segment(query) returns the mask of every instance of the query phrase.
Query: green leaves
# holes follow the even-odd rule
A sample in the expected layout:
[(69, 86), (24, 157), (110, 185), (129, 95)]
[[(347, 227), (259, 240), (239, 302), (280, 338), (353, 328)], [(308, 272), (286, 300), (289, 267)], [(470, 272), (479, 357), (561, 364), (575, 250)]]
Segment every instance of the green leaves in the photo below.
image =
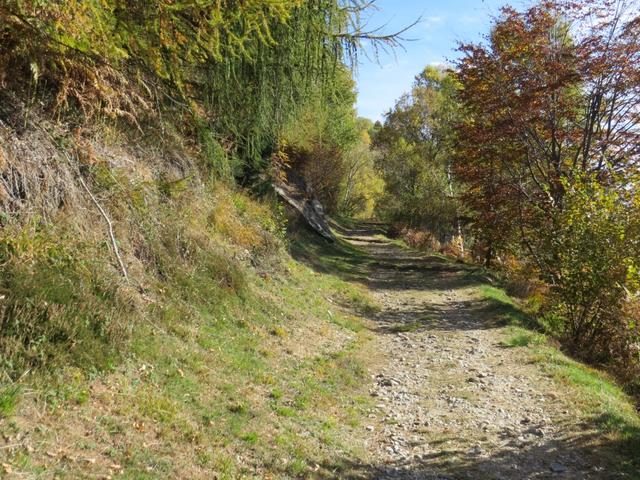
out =
[[(316, 92), (338, 92), (346, 98), (336, 100), (354, 102), (352, 89), (333, 88), (343, 82), (345, 50), (357, 40), (344, 34), (349, 28), (349, 20), (355, 13), (338, 0), (217, 0), (152, 0), (144, 2), (123, 2), (116, 0), (71, 0), (63, 2), (47, 2), (36, 0), (11, 0), (0, 5), (0, 71), (20, 65), (46, 88), (53, 88), (54, 108), (60, 110), (79, 104), (86, 119), (100, 111), (136, 123), (153, 108), (170, 115), (179, 128), (195, 131), (208, 142), (201, 150), (211, 151), (209, 139), (215, 138), (231, 156), (242, 159), (246, 170), (234, 173), (250, 176), (263, 168), (284, 126)], [(335, 136), (343, 134), (337, 121), (332, 124)], [(200, 135), (203, 126), (210, 131), (209, 135)]]
[(379, 202), (381, 213), (396, 221), (407, 222), (413, 226), (426, 228), (439, 237), (444, 237), (453, 233), (459, 205), (454, 197), (454, 186), (448, 172), (453, 152), (453, 130), (459, 107), (455, 98), (456, 84), (454, 78), (449, 74), (428, 66), (416, 79), (410, 93), (403, 95), (394, 108), (386, 116), (385, 124), (374, 135), (374, 146), (380, 150), (377, 166), (386, 184), (386, 192), (383, 201)]

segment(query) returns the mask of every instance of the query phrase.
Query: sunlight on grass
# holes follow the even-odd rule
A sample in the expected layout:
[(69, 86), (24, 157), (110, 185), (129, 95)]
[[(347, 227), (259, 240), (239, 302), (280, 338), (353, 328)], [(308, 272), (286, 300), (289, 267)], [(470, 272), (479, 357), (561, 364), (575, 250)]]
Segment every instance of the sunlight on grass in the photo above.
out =
[(17, 386), (9, 386), (4, 388), (0, 389), (0, 419), (9, 417), (13, 415), (16, 409), (19, 400), (20, 388)]
[(545, 335), (518, 327), (511, 327), (509, 331), (510, 335), (508, 339), (502, 341), (501, 344), (506, 347), (524, 347), (540, 345), (544, 345), (548, 340)]
[(502, 289), (487, 285), (480, 285), (479, 291), (482, 298), (487, 301), (488, 309), (487, 313), (491, 315), (502, 323), (508, 325), (526, 327), (530, 327), (534, 326), (534, 322), (532, 318), (524, 312), (519, 304)]
[(542, 366), (562, 382), (575, 388), (586, 413), (590, 416), (592, 422), (602, 430), (617, 436), (620, 442), (620, 448), (632, 454), (629, 468), (640, 468), (640, 458), (637, 454), (640, 450), (640, 417), (631, 398), (606, 374), (570, 359), (555, 349), (544, 349), (542, 353), (543, 357)]
[(640, 450), (640, 417), (632, 400), (607, 374), (587, 366), (569, 358), (556, 348), (547, 345), (549, 340), (547, 336), (532, 329), (535, 325), (534, 321), (524, 312), (515, 300), (508, 296), (504, 290), (488, 285), (479, 286), (480, 295), (489, 303), (489, 314), (496, 315), (507, 321), (506, 338), (501, 341), (501, 345), (508, 348), (529, 348), (531, 353), (531, 361), (537, 364), (558, 382), (571, 389), (575, 404), (578, 409), (594, 427), (615, 437), (619, 443), (619, 449), (625, 451), (630, 459), (625, 467), (630, 471), (635, 471), (640, 465), (640, 458), (637, 454)]

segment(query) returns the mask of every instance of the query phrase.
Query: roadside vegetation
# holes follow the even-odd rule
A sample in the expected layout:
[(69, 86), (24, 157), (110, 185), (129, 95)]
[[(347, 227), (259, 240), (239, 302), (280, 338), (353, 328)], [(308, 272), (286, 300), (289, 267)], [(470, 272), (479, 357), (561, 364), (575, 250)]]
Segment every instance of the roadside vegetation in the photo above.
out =
[(363, 41), (378, 48), (395, 46), (397, 35), (378, 38), (365, 32), (358, 19), (368, 2), (304, 1), (196, 4), (192, 2), (38, 2), (0, 1), (0, 434), (3, 438), (0, 475), (66, 478), (120, 476), (124, 478), (211, 478), (212, 470), (220, 478), (295, 478), (324, 473), (318, 465), (333, 465), (332, 458), (362, 454), (348, 433), (358, 425), (369, 400), (362, 393), (368, 335), (361, 312), (376, 308), (365, 289), (328, 274), (320, 275), (291, 258), (291, 214), (276, 198), (270, 184), (283, 168), (303, 159), (299, 173), (309, 180), (322, 162), (331, 161), (345, 172), (322, 198), (335, 198), (333, 209), (372, 210), (373, 199), (361, 189), (376, 175), (360, 165), (355, 150), (368, 150), (367, 123), (356, 118), (350, 63)]

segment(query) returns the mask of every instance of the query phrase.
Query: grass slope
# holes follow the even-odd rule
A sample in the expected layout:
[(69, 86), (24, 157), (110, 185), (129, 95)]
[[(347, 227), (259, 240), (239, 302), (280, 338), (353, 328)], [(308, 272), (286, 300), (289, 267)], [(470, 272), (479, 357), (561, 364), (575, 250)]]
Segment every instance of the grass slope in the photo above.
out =
[[(317, 466), (333, 464), (333, 458), (359, 458), (365, 454), (353, 436), (369, 406), (369, 397), (362, 391), (369, 334), (363, 319), (344, 307), (353, 302), (356, 309), (371, 308), (366, 290), (328, 274), (319, 274), (294, 260), (286, 260), (281, 274), (259, 275), (245, 271), (247, 286), (242, 296), (228, 295), (215, 305), (206, 301), (207, 283), (189, 294), (191, 305), (199, 314), (186, 320), (170, 301), (157, 307), (155, 322), (140, 325), (133, 334), (130, 353), (113, 371), (92, 373), (73, 365), (54, 370), (54, 382), (47, 373), (3, 389), (0, 398), (0, 431), (5, 441), (0, 454), (6, 472), (13, 472), (11, 477), (70, 478), (117, 474), (119, 478), (300, 478), (327, 477)], [(168, 299), (177, 292), (166, 291)]]
[[(39, 179), (30, 166), (46, 168), (47, 178), (74, 179), (78, 172), (69, 170), (69, 152), (73, 152), (89, 188), (109, 216), (131, 281), (121, 277), (104, 221), (85, 191), (72, 181), (64, 182), (64, 209), (43, 192), (41, 205), (31, 198), (33, 208), (0, 217), (0, 478), (107, 478), (144, 479), (185, 478), (312, 478), (334, 474), (316, 465), (333, 465), (335, 458), (360, 458), (365, 453), (355, 434), (370, 404), (364, 388), (371, 338), (363, 312), (374, 309), (366, 289), (329, 272), (319, 273), (290, 257), (289, 248), (326, 248), (312, 235), (305, 247), (288, 244), (283, 213), (273, 197), (258, 201), (198, 170), (198, 157), (180, 137), (169, 130), (145, 144), (134, 144), (118, 131), (96, 131), (79, 140), (52, 131), (43, 134), (45, 126), (17, 135), (8, 129), (0, 130), (4, 142), (0, 148), (5, 167)], [(25, 162), (19, 154), (29, 149), (33, 162)]]

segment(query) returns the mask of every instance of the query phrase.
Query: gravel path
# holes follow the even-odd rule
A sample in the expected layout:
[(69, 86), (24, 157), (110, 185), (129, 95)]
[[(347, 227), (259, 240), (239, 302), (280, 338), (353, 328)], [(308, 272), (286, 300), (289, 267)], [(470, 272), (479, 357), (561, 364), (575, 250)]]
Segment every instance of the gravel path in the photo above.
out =
[(356, 467), (353, 478), (389, 479), (593, 479), (630, 478), (618, 472), (612, 456), (602, 446), (601, 435), (581, 420), (569, 395), (533, 361), (527, 348), (504, 348), (501, 343), (506, 334), (504, 326), (499, 325), (478, 291), (479, 279), (470, 273), (469, 269), (434, 256), (428, 257), (402, 248), (374, 233), (370, 227), (348, 234), (349, 242), (366, 249), (377, 261), (370, 271), (370, 285), (383, 310), (377, 317), (380, 349), (386, 355), (384, 366), (372, 375), (370, 393), (377, 405), (365, 428), (372, 465)]

